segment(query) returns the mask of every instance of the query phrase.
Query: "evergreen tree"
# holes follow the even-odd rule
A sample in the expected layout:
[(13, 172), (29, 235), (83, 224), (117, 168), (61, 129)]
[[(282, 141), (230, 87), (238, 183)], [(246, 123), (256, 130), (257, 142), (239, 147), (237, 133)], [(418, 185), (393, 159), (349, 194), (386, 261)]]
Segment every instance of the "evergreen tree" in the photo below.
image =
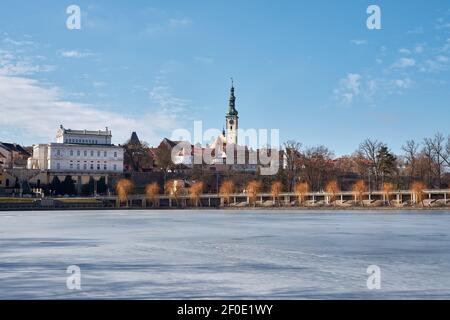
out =
[(50, 185), (49, 186), (49, 191), (54, 195), (60, 195), (61, 193), (61, 184), (60, 179), (56, 176), (54, 176)]
[(61, 187), (61, 194), (64, 195), (74, 195), (76, 194), (76, 190), (74, 181), (72, 178), (72, 176), (66, 176), (64, 181), (62, 182)]
[(397, 168), (396, 164), (397, 160), (396, 156), (385, 146), (381, 146), (378, 151), (377, 157), (378, 159), (378, 172), (383, 176), (391, 176), (396, 173), (397, 169)]

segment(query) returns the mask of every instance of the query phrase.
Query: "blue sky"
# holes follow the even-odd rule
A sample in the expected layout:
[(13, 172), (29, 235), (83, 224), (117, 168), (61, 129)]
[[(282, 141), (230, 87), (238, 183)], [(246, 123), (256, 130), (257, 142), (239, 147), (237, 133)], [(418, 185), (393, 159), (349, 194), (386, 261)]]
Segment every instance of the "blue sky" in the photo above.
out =
[[(177, 128), (193, 129), (193, 121), (202, 120), (205, 128), (223, 128), (231, 77), (235, 78), (238, 110), (242, 129), (280, 129), (280, 140), (296, 139), (307, 146), (324, 144), (338, 155), (352, 153), (363, 139), (370, 137), (386, 142), (396, 152), (407, 139), (413, 138), (419, 140), (438, 131), (449, 135), (450, 105), (450, 3), (446, 1), (286, 1), (224, 1), (220, 0), (164, 1), (44, 1), (2, 0), (0, 13), (0, 140), (29, 144), (44, 143), (53, 139), (59, 123), (71, 128), (99, 129), (107, 126), (113, 129), (114, 143), (122, 143), (135, 129), (142, 139), (154, 144)], [(82, 30), (67, 30), (66, 25), (66, 8), (73, 3), (81, 7), (82, 14)], [(382, 30), (368, 30), (366, 26), (366, 10), (369, 4), (379, 4), (382, 14)]]

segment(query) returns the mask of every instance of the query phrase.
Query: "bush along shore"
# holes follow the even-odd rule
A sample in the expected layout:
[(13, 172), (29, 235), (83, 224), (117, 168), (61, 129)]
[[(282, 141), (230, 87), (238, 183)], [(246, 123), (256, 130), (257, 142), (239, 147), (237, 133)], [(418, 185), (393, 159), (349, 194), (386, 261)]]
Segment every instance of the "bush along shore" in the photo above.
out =
[(357, 181), (351, 191), (341, 191), (336, 181), (331, 181), (327, 184), (326, 189), (320, 192), (312, 192), (307, 182), (300, 182), (295, 185), (292, 192), (283, 192), (282, 183), (274, 180), (269, 190), (263, 190), (261, 181), (255, 180), (249, 181), (242, 192), (237, 193), (235, 185), (231, 180), (227, 180), (222, 183), (217, 194), (204, 193), (205, 187), (203, 181), (196, 181), (187, 186), (183, 181), (171, 180), (166, 182), (163, 191), (155, 181), (147, 185), (143, 194), (136, 194), (133, 182), (128, 179), (120, 179), (115, 186), (116, 195), (110, 196), (100, 196), (84, 198), (76, 197), (42, 198), (0, 198), (0, 210), (26, 210), (103, 209), (195, 209), (208, 208), (231, 209), (253, 209), (257, 208), (272, 209), (318, 209), (322, 210), (379, 209), (391, 210), (406, 209), (450, 209), (450, 189), (427, 189), (424, 183), (418, 182), (412, 183), (410, 190), (395, 190), (394, 185), (390, 183), (384, 183), (381, 190), (370, 191), (363, 180)]
[(300, 195), (292, 194), (279, 194), (276, 198), (270, 194), (233, 194), (225, 195), (209, 194), (179, 195), (172, 194), (168, 195), (154, 195), (150, 197), (146, 195), (123, 195), (104, 197), (82, 198), (45, 198), (41, 199), (25, 198), (0, 198), (0, 211), (19, 210), (98, 210), (115, 209), (176, 210), (180, 209), (195, 210), (213, 209), (242, 210), (262, 209), (273, 210), (398, 210), (450, 210), (450, 196), (444, 191), (435, 191), (420, 199), (411, 193), (401, 192), (385, 198), (380, 192), (359, 195), (350, 193), (342, 193), (335, 195), (324, 193), (308, 193)]

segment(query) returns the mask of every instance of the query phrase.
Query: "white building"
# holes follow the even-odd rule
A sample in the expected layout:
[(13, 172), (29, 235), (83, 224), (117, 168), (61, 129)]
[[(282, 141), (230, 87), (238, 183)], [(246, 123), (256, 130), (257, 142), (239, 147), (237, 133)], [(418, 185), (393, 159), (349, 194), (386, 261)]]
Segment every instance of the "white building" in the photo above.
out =
[(66, 129), (61, 125), (56, 136), (56, 143), (33, 145), (33, 156), (28, 159), (28, 169), (35, 169), (46, 170), (54, 172), (87, 173), (123, 173), (124, 152), (122, 147), (116, 146), (111, 143), (112, 134), (109, 129), (95, 131)]

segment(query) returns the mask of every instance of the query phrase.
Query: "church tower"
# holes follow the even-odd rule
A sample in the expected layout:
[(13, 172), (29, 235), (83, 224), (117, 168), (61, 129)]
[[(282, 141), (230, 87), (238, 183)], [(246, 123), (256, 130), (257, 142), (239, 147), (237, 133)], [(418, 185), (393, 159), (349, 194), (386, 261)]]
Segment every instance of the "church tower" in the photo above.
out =
[(233, 79), (232, 78), (231, 94), (230, 92), (229, 107), (228, 112), (226, 115), (226, 140), (228, 144), (233, 144), (237, 145), (238, 139), (238, 122), (239, 118), (238, 116), (238, 112), (235, 107), (236, 101)]

